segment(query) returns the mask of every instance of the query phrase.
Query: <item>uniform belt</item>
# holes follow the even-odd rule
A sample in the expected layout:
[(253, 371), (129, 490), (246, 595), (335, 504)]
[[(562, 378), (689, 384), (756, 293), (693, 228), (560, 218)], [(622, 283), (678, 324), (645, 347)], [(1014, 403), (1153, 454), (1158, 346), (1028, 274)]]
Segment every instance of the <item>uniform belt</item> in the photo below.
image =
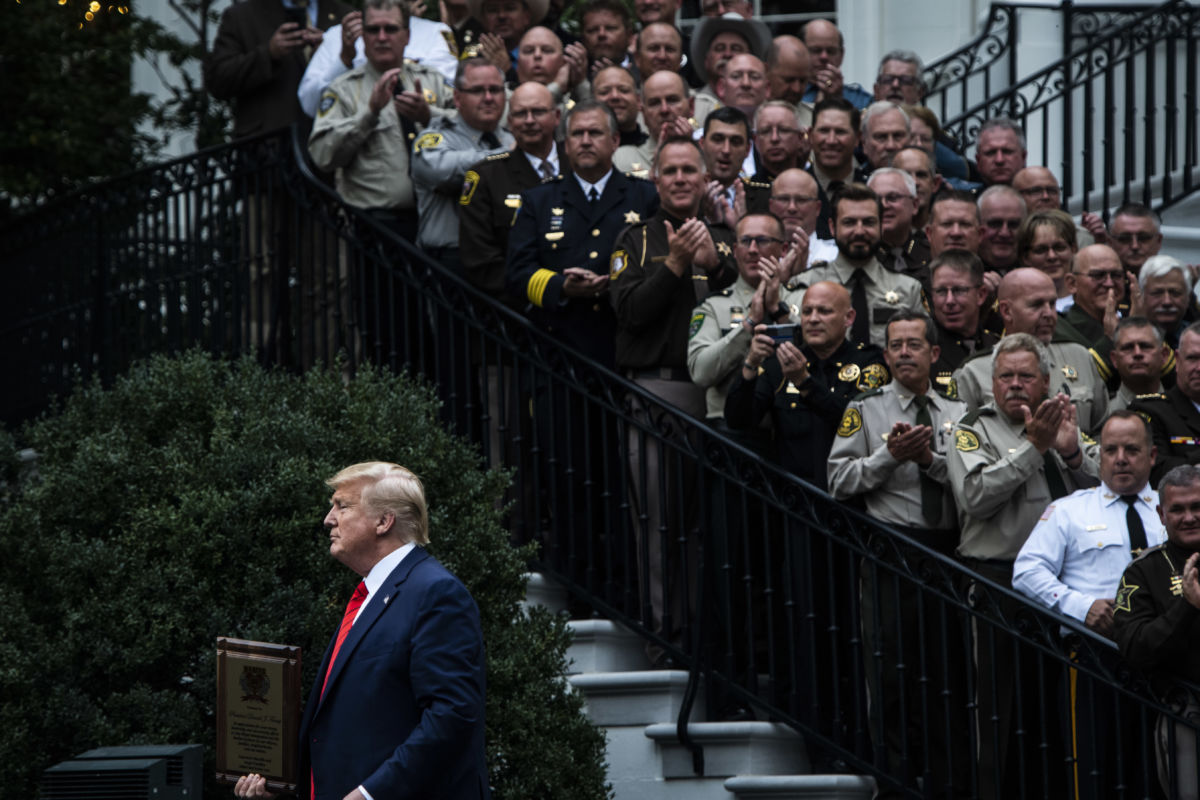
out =
[(627, 370), (626, 375), (630, 380), (643, 379), (655, 379), (671, 381), (682, 381), (691, 382), (691, 378), (689, 372), (685, 369), (666, 367), (654, 368), (635, 369)]

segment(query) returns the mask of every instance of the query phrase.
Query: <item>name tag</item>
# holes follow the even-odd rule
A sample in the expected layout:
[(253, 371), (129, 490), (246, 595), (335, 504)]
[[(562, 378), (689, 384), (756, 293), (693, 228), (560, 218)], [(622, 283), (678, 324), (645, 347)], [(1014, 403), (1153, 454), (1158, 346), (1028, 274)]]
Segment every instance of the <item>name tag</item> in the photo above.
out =
[(553, 231), (545, 234), (545, 239), (551, 241), (557, 241), (562, 239), (566, 234), (562, 231)]
[(1086, 525), (1086, 531), (1090, 532), (1100, 530), (1107, 530), (1107, 525), (1105, 524)]

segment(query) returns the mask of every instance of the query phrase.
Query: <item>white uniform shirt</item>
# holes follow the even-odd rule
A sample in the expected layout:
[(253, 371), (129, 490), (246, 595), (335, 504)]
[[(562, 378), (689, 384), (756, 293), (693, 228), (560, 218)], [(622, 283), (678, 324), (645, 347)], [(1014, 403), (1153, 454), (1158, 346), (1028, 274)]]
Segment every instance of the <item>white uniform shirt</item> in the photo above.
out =
[[(1128, 505), (1104, 483), (1097, 487), (1077, 491), (1050, 504), (1043, 513), (1021, 550), (1014, 564), (1013, 588), (1046, 606), (1082, 622), (1095, 600), (1115, 598), (1124, 569), (1132, 560), (1126, 518)], [(1165, 531), (1156, 510), (1158, 495), (1147, 485), (1140, 490), (1134, 507), (1142, 520), (1149, 548), (1165, 541)]]

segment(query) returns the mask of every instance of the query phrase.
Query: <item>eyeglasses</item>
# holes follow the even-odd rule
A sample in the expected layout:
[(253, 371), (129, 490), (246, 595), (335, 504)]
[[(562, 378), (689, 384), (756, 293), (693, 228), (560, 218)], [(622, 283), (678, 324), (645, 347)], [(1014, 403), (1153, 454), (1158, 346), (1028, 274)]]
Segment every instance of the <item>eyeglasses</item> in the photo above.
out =
[(1133, 243), (1135, 240), (1141, 244), (1146, 244), (1153, 240), (1157, 234), (1143, 233), (1125, 233), (1112, 236), (1112, 238), (1119, 243), (1126, 245)]
[(757, 129), (756, 135), (767, 137), (778, 136), (782, 138), (789, 135), (801, 133), (798, 128), (779, 125), (767, 127)]
[(1122, 270), (1092, 270), (1087, 272), (1077, 272), (1076, 275), (1088, 277), (1086, 278), (1097, 283), (1102, 283), (1109, 279), (1114, 283), (1118, 282), (1125, 276)]
[(774, 237), (764, 236), (743, 236), (738, 239), (738, 243), (743, 247), (748, 248), (752, 245), (757, 245), (760, 250), (772, 244), (783, 244), (783, 240)]
[(937, 287), (933, 288), (932, 292), (935, 297), (942, 298), (949, 296), (960, 298), (965, 297), (976, 291), (980, 287), (974, 286), (948, 286), (944, 287)]
[(393, 36), (403, 29), (401, 25), (391, 24), (382, 25), (378, 24), (366, 25), (362, 28), (366, 34), (371, 36), (375, 36), (382, 32)]
[(1033, 186), (1024, 188), (1019, 190), (1020, 194), (1026, 197), (1051, 196), (1057, 196), (1061, 191), (1059, 187), (1053, 186)]
[(455, 90), (473, 96), (478, 96), (486, 94), (499, 95), (505, 95), (505, 90), (503, 86), (477, 86), (479, 87), (464, 88), (460, 87)]
[(799, 205), (818, 201), (819, 197), (806, 195), (793, 195), (782, 194), (776, 195), (769, 198), (771, 202), (777, 202), (784, 206)]
[(510, 110), (510, 118), (521, 120), (533, 118), (538, 119), (543, 118), (552, 112), (552, 109), (546, 108), (533, 108), (518, 111), (516, 110)]
[(983, 222), (985, 227), (992, 231), (998, 231), (1005, 229), (1016, 231), (1020, 225), (1020, 220), (1002, 219), (989, 219)]
[(883, 85), (898, 84), (905, 87), (917, 84), (918, 80), (915, 76), (907, 75), (881, 75), (877, 77), (877, 83)]
[(913, 199), (913, 195), (909, 195), (898, 193), (887, 193), (889, 194), (879, 195), (879, 198), (884, 205), (892, 205)]

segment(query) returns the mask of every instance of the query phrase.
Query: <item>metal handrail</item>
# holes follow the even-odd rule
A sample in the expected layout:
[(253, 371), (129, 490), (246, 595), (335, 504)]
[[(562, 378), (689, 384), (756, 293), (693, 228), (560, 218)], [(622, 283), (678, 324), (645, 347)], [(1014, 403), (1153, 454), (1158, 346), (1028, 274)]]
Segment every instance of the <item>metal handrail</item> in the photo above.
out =
[[(11, 355), (10, 386), (41, 391), (1, 398), (6, 420), (38, 412), (77, 375), (112, 380), (136, 357), (198, 345), (224, 355), (254, 350), (266, 362), (302, 369), (344, 354), (349, 372), (368, 361), (425, 376), (438, 390), (451, 423), (495, 464), (517, 469), (510, 518), (514, 539), (542, 542), (541, 569), (562, 581), (577, 600), (628, 627), (687, 667), (709, 708), (740, 702), (805, 734), (811, 750), (916, 798), (912, 777), (926, 770), (918, 741), (904, 734), (909, 778), (894, 770), (869, 741), (896, 720), (870, 718), (862, 685), (886, 663), (906, 663), (904, 650), (864, 652), (858, 603), (883, 585), (920, 598), (924, 625), (947, 642), (1007, 643), (1038, 668), (1024, 692), (1052, 706), (1045, 676), (1071, 667), (1109, 704), (1132, 703), (1139, 721), (1182, 718), (1135, 673), (1113, 660), (1111, 643), (849, 507), (556, 340), (431, 260), (317, 181), (287, 138), (275, 134), (214, 149), (96, 187), (0, 230), (16, 291), (5, 294), (0, 344)], [(944, 684), (925, 672), (940, 655), (909, 643), (907, 668), (927, 690), (924, 729), (959, 719), (973, 719), (972, 689)], [(1044, 719), (1019, 733), (1024, 769), (1058, 769), (1044, 755), (1051, 726)], [(655, 622), (644, 563), (653, 550), (662, 550), (664, 594), (676, 599)], [(654, 519), (638, 504), (650, 480), (669, 485), (663, 513)], [(977, 743), (974, 724), (957, 731), (957, 763), (971, 770)], [(1143, 743), (1119, 763), (1153, 762)], [(645, 459), (648, 446), (657, 448), (660, 470), (651, 472)], [(504, 408), (509, 397), (534, 417)], [(678, 720), (685, 739), (689, 732), (686, 714)]]

